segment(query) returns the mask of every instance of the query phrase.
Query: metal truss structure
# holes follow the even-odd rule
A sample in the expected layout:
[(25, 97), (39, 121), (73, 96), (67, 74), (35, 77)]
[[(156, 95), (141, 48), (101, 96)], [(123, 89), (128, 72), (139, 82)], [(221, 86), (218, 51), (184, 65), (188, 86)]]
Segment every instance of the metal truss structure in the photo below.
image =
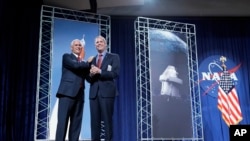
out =
[[(171, 139), (171, 141), (176, 140), (187, 141), (203, 141), (203, 129), (202, 118), (201, 105), (199, 85), (198, 80), (199, 80), (198, 69), (197, 49), (196, 44), (196, 38), (195, 25), (191, 24), (169, 21), (150, 18), (142, 17), (138, 17), (135, 21), (134, 25), (135, 33), (136, 61), (137, 66), (136, 69), (136, 83), (137, 87), (136, 91), (137, 95), (137, 140), (144, 141), (142, 140), (149, 141), (156, 140), (153, 138), (152, 125), (152, 107), (151, 96), (152, 92), (151, 89), (150, 70), (149, 66), (150, 62), (149, 53), (149, 29), (156, 29), (168, 31), (173, 32), (184, 33), (186, 36), (188, 48), (188, 59), (190, 88), (192, 117), (193, 134), (193, 138)], [(168, 139), (160, 139), (161, 141), (170, 140)]]
[(110, 17), (108, 16), (91, 13), (80, 11), (75, 11), (67, 9), (54, 7), (43, 5), (41, 11), (40, 34), (39, 52), (38, 65), (37, 79), (36, 106), (35, 128), (34, 134), (35, 132), (34, 139), (35, 141), (48, 140), (49, 134), (49, 118), (50, 110), (51, 76), (51, 63), (52, 59), (53, 31), (54, 18), (58, 18), (70, 20), (98, 24), (99, 26), (99, 34), (106, 38), (107, 43), (109, 52), (110, 48)]

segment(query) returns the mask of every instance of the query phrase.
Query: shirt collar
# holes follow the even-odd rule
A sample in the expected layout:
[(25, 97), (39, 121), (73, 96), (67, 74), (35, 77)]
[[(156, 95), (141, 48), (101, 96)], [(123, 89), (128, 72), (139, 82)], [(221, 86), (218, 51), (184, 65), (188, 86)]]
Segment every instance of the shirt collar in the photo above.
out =
[(103, 51), (105, 52), (99, 53), (98, 52), (98, 57), (101, 53), (104, 58), (105, 54), (106, 56), (107, 51)]
[(71, 53), (75, 56), (76, 56), (77, 59), (78, 57), (78, 55), (74, 53)]

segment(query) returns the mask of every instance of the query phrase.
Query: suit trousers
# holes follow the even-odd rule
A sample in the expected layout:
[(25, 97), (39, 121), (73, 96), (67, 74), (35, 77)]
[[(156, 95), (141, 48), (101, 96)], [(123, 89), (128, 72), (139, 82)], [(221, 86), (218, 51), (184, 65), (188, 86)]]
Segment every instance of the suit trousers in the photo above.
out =
[[(79, 141), (79, 139), (82, 123), (83, 109), (84, 103), (83, 98), (80, 98), (84, 95), (83, 94), (82, 90), (79, 90), (78, 96), (74, 98), (66, 96), (61, 95), (59, 98), (58, 113), (58, 120), (57, 124), (56, 137), (55, 141), (65, 141), (67, 131), (68, 129), (68, 141)], [(68, 128), (69, 126), (69, 130)]]
[[(104, 130), (105, 140), (106, 141), (111, 141), (113, 137), (113, 120), (112, 120), (114, 108), (114, 97), (102, 97), (99, 93), (96, 98), (90, 99), (90, 105), (91, 123), (91, 132), (92, 140), (95, 141), (100, 141), (102, 131)], [(101, 124), (102, 120), (104, 124), (104, 127), (102, 128)]]

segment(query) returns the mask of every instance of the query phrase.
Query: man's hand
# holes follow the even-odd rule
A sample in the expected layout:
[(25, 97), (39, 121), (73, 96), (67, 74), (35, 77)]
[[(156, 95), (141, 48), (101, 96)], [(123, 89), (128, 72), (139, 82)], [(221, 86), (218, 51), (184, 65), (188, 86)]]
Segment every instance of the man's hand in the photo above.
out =
[(89, 63), (91, 63), (93, 60), (94, 56), (90, 56), (87, 61)]
[(96, 74), (100, 74), (101, 73), (101, 69), (100, 69), (97, 67), (93, 65), (92, 64), (90, 71), (90, 73), (92, 76)]

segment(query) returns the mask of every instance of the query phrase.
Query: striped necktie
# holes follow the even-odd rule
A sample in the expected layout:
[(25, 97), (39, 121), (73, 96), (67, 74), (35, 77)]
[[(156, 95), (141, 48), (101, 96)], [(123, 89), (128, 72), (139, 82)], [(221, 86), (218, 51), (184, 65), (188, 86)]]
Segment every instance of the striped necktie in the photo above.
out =
[(104, 55), (100, 54), (98, 56), (97, 67), (100, 68), (102, 63), (102, 56)]

